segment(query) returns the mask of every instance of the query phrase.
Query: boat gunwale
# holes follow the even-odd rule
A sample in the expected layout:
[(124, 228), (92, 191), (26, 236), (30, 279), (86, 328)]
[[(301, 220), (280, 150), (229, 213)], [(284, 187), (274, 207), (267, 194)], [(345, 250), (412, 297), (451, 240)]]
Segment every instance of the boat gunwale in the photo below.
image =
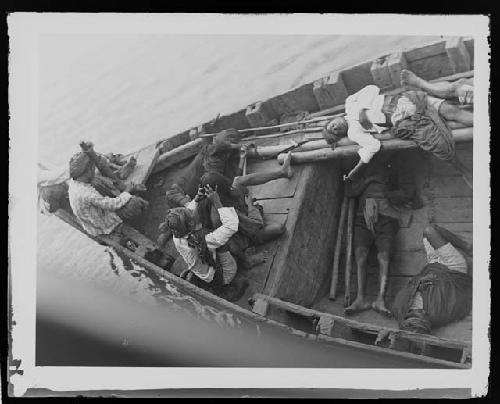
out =
[[(134, 252), (122, 246), (118, 243), (112, 240), (103, 240), (99, 237), (92, 236), (83, 230), (76, 220), (75, 216), (63, 209), (58, 209), (55, 213), (59, 218), (97, 242), (105, 244), (135, 261), (140, 265), (151, 270), (161, 277), (164, 277), (182, 290), (193, 293), (196, 297), (200, 296), (204, 299), (217, 304), (249, 319), (280, 327), (295, 335), (312, 340), (323, 340), (331, 343), (363, 349), (369, 351), (387, 354), (434, 365), (441, 365), (450, 368), (465, 369), (469, 369), (472, 365), (435, 358), (429, 356), (410, 353), (410, 352), (399, 351), (389, 348), (366, 344), (351, 340), (325, 335), (320, 333), (316, 334), (311, 334), (294, 328), (288, 325), (259, 314), (228, 301), (210, 293), (171, 273), (148, 261)], [(324, 313), (324, 315), (333, 316), (329, 313)], [(404, 333), (409, 332), (398, 330)]]
[[(456, 368), (468, 369), (471, 365), (411, 353), (378, 346), (365, 344), (360, 342), (320, 334), (314, 335), (296, 329), (286, 324), (273, 320), (214, 295), (169, 272), (146, 260), (134, 252), (111, 240), (107, 240), (103, 243), (120, 252), (174, 284), (181, 289), (242, 315), (250, 319), (275, 325), (306, 338), (330, 342), (407, 358), (414, 360)], [(92, 239), (102, 244), (103, 240), (98, 237), (91, 236), (82, 229), (73, 214), (61, 208), (56, 211), (55, 215)], [(190, 142), (201, 138), (187, 136), (184, 142), (160, 155), (150, 173), (157, 173), (164, 170), (155, 170), (162, 161), (162, 156), (184, 146)], [(473, 77), (474, 69), (468, 71), (437, 78), (429, 81), (433, 82), (442, 81), (454, 81), (464, 77)], [(162, 143), (185, 134), (185, 131), (176, 135), (156, 141), (132, 153), (125, 155), (129, 156), (154, 145), (159, 148)], [(429, 335), (430, 341), (442, 341), (448, 343), (454, 343), (461, 346), (465, 349), (470, 347), (470, 343), (456, 341)], [(412, 333), (400, 330), (377, 326), (376, 324), (359, 322), (370, 326), (377, 327), (406, 336), (410, 339)], [(325, 109), (309, 114), (309, 118), (328, 114), (328, 111), (333, 109), (342, 110), (343, 105), (338, 105), (329, 109)], [(297, 305), (305, 310), (340, 319), (345, 319), (330, 313), (318, 311)], [(308, 84), (314, 83), (314, 79), (312, 82), (287, 90), (283, 94)], [(427, 46), (444, 41), (440, 40), (422, 46)], [(401, 91), (401, 88), (397, 88), (387, 93)], [(176, 163), (173, 167), (183, 162), (184, 160)], [(271, 298), (280, 300), (276, 297), (269, 296)], [(198, 126), (199, 128), (209, 122)], [(469, 37), (463, 37), (465, 41)], [(422, 335), (418, 334), (421, 340)]]

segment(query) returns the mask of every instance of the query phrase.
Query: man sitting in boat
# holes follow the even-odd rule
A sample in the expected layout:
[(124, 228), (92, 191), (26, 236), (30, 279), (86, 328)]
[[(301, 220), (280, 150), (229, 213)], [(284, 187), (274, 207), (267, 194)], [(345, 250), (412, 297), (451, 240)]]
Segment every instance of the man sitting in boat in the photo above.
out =
[[(286, 231), (283, 225), (271, 224), (266, 224), (263, 215), (262, 207), (249, 200), (249, 192), (247, 187), (264, 184), (270, 181), (280, 178), (290, 178), (294, 175), (290, 166), (291, 160), (291, 153), (288, 153), (282, 166), (274, 170), (249, 174), (235, 177), (233, 181), (217, 172), (213, 171), (205, 173), (201, 179), (202, 186), (208, 185), (217, 189), (221, 197), (222, 204), (225, 206), (233, 206), (236, 210), (239, 220), (239, 233), (250, 240), (251, 243), (255, 245), (262, 244), (278, 237)], [(213, 226), (217, 226), (217, 220), (215, 219)], [(230, 250), (236, 254), (239, 252)]]
[[(73, 212), (83, 227), (90, 235), (95, 236), (111, 233), (118, 230), (123, 221), (117, 213), (118, 210), (128, 205), (125, 215), (132, 216), (140, 214), (149, 204), (140, 197), (130, 195), (134, 185), (128, 185), (119, 191), (113, 187), (112, 178), (96, 177), (95, 173), (96, 165), (99, 165), (99, 171), (105, 175), (116, 176), (106, 165), (93, 150), (93, 145), (89, 142), (82, 142), (81, 146), (84, 151), (75, 154), (71, 159), (69, 164), (70, 178), (68, 186), (69, 201)], [(97, 191), (96, 187), (106, 191), (107, 195), (103, 195)]]
[(235, 129), (227, 129), (220, 132), (215, 135), (212, 142), (204, 146), (199, 154), (204, 172), (217, 172), (231, 179), (242, 174), (242, 157), (240, 154), (243, 146), (239, 142), (241, 138), (241, 134)]
[[(235, 301), (240, 299), (249, 283), (243, 282), (233, 282), (237, 271), (237, 264), (225, 245), (238, 230), (238, 215), (233, 207), (224, 207), (221, 203), (218, 192), (208, 186), (201, 187), (196, 197), (184, 207), (177, 207), (169, 210), (165, 220), (166, 226), (172, 231), (174, 244), (177, 250), (189, 268), (180, 276), (189, 279), (198, 286), (207, 288), (214, 293), (230, 301)], [(200, 217), (199, 204), (202, 200), (208, 201), (216, 210), (221, 223), (214, 231), (204, 227)]]
[[(374, 85), (368, 85), (356, 93), (349, 96), (345, 102), (345, 116), (335, 118), (326, 124), (323, 134), (328, 144), (333, 144), (341, 138), (347, 136), (362, 147), (357, 151), (361, 159), (345, 178), (350, 178), (358, 173), (380, 149), (382, 143), (372, 135), (379, 134), (387, 128), (391, 128), (391, 134), (398, 138), (413, 140), (423, 149), (432, 152), (436, 157), (451, 162), (463, 175), (467, 183), (471, 185), (472, 181), (471, 174), (457, 159), (455, 154), (454, 140), (449, 126), (471, 127), (473, 123), (473, 113), (447, 100), (434, 97), (422, 91), (408, 91), (394, 95), (386, 95), (380, 94), (380, 89)], [(452, 93), (459, 96), (465, 102), (473, 100), (470, 95), (463, 94), (462, 90)], [(403, 83), (412, 82), (408, 74), (403, 74)]]
[[(359, 175), (354, 182), (352, 178), (346, 182), (345, 192), (350, 197), (359, 196), (358, 207), (355, 218), (353, 243), (357, 268), (357, 296), (354, 302), (344, 310), (349, 315), (371, 308), (384, 315), (390, 315), (390, 311), (385, 307), (385, 295), (390, 261), (395, 237), (399, 229), (399, 219), (403, 214), (405, 208), (415, 209), (421, 207), (421, 202), (416, 193), (415, 182), (404, 180), (405, 175), (403, 166), (392, 170), (392, 162), (387, 155), (376, 155), (367, 166), (366, 175)], [(373, 243), (377, 250), (377, 258), (379, 266), (379, 290), (376, 300), (370, 304), (365, 297), (365, 287), (367, 260), (370, 249)]]
[[(248, 186), (263, 184), (272, 180), (280, 178), (291, 178), (293, 174), (290, 164), (292, 154), (288, 154), (282, 167), (266, 172), (241, 175), (246, 157), (246, 148), (242, 147), (237, 143), (238, 133), (234, 130), (228, 130), (220, 133), (216, 141), (226, 145), (219, 150), (225, 150), (228, 154), (214, 153), (200, 153), (196, 158), (202, 161), (205, 173), (201, 178), (202, 186), (209, 185), (218, 189), (223, 205), (235, 207), (239, 217), (239, 232), (228, 243), (231, 252), (237, 259), (239, 264), (247, 270), (263, 262), (263, 256), (256, 254), (247, 254), (246, 249), (252, 244), (262, 244), (283, 234), (285, 230), (284, 226), (272, 224), (265, 224), (260, 207), (249, 201)], [(186, 206), (191, 200), (182, 187), (174, 183), (166, 193), (168, 202), (172, 206)], [(206, 213), (203, 217), (215, 217), (212, 223), (206, 221), (205, 225), (212, 228), (217, 228), (220, 224), (216, 218), (216, 212), (210, 213), (209, 208), (203, 207)], [(237, 171), (232, 167), (234, 162), (227, 158), (232, 155), (231, 150), (239, 151)], [(228, 170), (228, 161), (232, 162), (228, 171), (239, 173), (236, 177), (228, 177), (224, 175)], [(210, 150), (218, 150), (218, 146)]]
[(421, 273), (413, 277), (404, 288), (399, 291), (394, 300), (392, 311), (401, 329), (419, 333), (430, 333), (431, 329), (439, 327), (455, 321), (459, 321), (470, 313), (472, 306), (472, 278), (468, 272), (468, 257), (472, 257), (472, 246), (451, 232), (441, 227), (434, 225), (430, 225), (423, 231), (423, 244), (426, 252), (428, 264), (424, 267)]

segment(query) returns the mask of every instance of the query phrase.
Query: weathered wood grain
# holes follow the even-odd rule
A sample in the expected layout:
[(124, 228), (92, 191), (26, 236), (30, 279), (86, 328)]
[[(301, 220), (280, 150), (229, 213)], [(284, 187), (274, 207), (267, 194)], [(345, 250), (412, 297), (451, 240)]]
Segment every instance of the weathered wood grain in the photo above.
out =
[(127, 184), (145, 184), (154, 167), (156, 164), (159, 157), (159, 150), (156, 146), (156, 144), (154, 144), (140, 150), (136, 153), (134, 155), (137, 161), (136, 166), (132, 172), (127, 178), (124, 182)]
[(276, 199), (263, 199), (258, 201), (258, 204), (262, 205), (265, 214), (287, 214), (292, 206), (294, 202), (293, 198), (280, 198)]
[(374, 83), (373, 79), (370, 68), (371, 70), (372, 61), (367, 61), (369, 62), (362, 63), (351, 68), (346, 69), (341, 72), (341, 76), (348, 93), (349, 94), (353, 94), (366, 86)]
[(432, 206), (429, 207), (429, 218), (431, 222), (440, 222), (444, 223), (455, 222), (472, 222), (473, 216), (473, 211), (472, 209), (473, 197), (435, 197), (432, 202)]
[(426, 80), (430, 80), (441, 77), (450, 75), (456, 72), (451, 64), (447, 54), (443, 53), (437, 55), (408, 62), (408, 66), (409, 70), (413, 71), (416, 75)]

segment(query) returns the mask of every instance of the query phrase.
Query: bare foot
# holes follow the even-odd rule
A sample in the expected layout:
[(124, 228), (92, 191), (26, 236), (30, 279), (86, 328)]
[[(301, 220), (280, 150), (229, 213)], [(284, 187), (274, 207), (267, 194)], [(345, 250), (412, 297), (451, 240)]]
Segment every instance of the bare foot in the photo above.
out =
[(412, 86), (418, 86), (419, 81), (420, 79), (412, 72), (408, 70), (403, 69), (401, 72), (401, 85), (403, 86), (407, 85)]
[(266, 257), (264, 253), (257, 253), (259, 254), (254, 254), (250, 255), (245, 253), (245, 257), (242, 262), (242, 266), (244, 270), (249, 270), (253, 268), (254, 267), (266, 262)]
[(291, 152), (288, 152), (283, 161), (283, 165), (282, 170), (284, 179), (285, 178), (291, 178), (293, 175), (293, 171), (291, 167), (291, 161), (292, 155), (291, 157)]
[(345, 308), (344, 312), (345, 312), (346, 315), (351, 315), (362, 311), (367, 310), (370, 308), (370, 303), (365, 301), (364, 299), (358, 297), (355, 300), (349, 307)]
[(392, 313), (386, 308), (385, 303), (383, 299), (376, 299), (371, 305), (372, 309), (378, 313), (383, 315), (387, 317), (392, 317)]

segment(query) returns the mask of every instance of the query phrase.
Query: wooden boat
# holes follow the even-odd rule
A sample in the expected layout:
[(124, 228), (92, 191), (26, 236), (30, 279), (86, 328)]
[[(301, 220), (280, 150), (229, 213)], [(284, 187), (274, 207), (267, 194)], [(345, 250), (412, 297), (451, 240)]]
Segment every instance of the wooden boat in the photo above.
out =
[[(345, 139), (332, 151), (314, 128), (315, 123), (298, 123), (307, 112), (307, 120), (343, 113), (344, 99), (369, 84), (376, 84), (386, 92), (399, 92), (399, 72), (405, 67), (426, 80), (453, 80), (473, 76), (473, 39), (453, 38), (413, 49), (403, 50), (342, 70), (301, 86), (167, 138), (134, 153), (139, 161), (131, 180), (146, 184), (148, 191), (144, 197), (150, 202), (150, 211), (128, 229), (138, 248), (130, 248), (112, 237), (99, 237), (98, 242), (111, 246), (120, 254), (142, 265), (153, 275), (162, 277), (183, 293), (220, 312), (229, 313), (240, 322), (250, 324), (257, 332), (264, 326), (283, 328), (314, 343), (348, 345), (363, 350), (379, 352), (427, 364), (431, 367), (467, 368), (471, 366), (472, 316), (434, 331), (430, 336), (398, 330), (396, 322), (371, 311), (348, 317), (343, 315), (343, 270), (339, 272), (337, 299), (330, 299), (332, 264), (336, 246), (341, 269), (346, 265), (343, 244), (336, 241), (343, 195), (342, 175), (355, 160), (356, 145)], [(184, 264), (170, 241), (164, 249), (178, 258), (170, 272), (145, 259), (145, 252), (153, 247), (158, 235), (158, 227), (169, 207), (165, 200), (165, 191), (174, 183), (179, 183), (193, 196), (199, 179), (190, 163), (203, 144), (210, 141), (210, 135), (229, 128), (249, 131), (245, 141), (257, 145), (249, 154), (248, 173), (257, 172), (278, 166), (279, 153), (293, 148), (294, 177), (290, 180), (278, 179), (264, 185), (251, 187), (251, 194), (264, 208), (266, 221), (286, 224), (287, 234), (256, 249), (267, 256), (266, 262), (251, 270), (237, 275), (247, 279), (250, 284), (244, 296), (236, 303), (228, 302), (178, 277)], [(395, 255), (391, 264), (387, 296), (388, 303), (411, 276), (419, 272), (426, 263), (421, 240), (422, 230), (430, 222), (439, 224), (467, 239), (472, 240), (472, 191), (454, 168), (419, 150), (413, 142), (394, 139), (382, 134), (386, 149), (394, 149), (415, 173), (424, 207), (415, 211), (397, 234)], [(45, 194), (56, 216), (83, 232), (70, 207), (63, 188), (57, 186)], [(472, 170), (472, 137), (459, 130), (454, 132), (459, 158)], [(370, 265), (367, 282), (369, 295), (374, 295), (378, 284), (377, 269)], [(283, 125), (275, 130), (269, 126)]]

